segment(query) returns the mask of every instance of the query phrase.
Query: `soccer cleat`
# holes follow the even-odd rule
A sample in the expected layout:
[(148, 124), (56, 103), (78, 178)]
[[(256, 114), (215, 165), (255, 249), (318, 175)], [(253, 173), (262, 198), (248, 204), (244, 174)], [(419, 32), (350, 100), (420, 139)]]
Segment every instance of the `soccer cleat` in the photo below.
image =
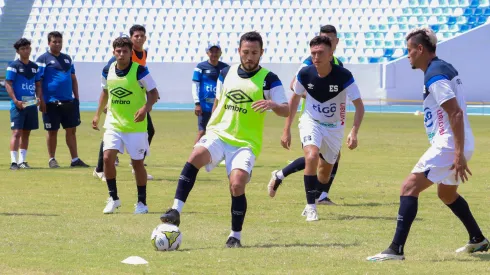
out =
[(11, 170), (19, 170), (19, 167), (17, 163), (13, 162), (12, 164), (11, 162), (10, 169)]
[(31, 168), (28, 164), (27, 162), (23, 162), (21, 163), (17, 166), (21, 169), (29, 169)]
[(144, 214), (148, 213), (148, 206), (142, 203), (143, 202), (137, 202), (139, 203), (135, 204), (135, 209), (134, 214)]
[[(154, 177), (151, 175), (147, 173), (147, 180), (154, 180)], [(135, 172), (134, 169), (132, 169), (132, 173), (134, 176)]]
[(318, 203), (318, 204), (325, 205), (337, 205), (327, 197), (324, 198), (319, 200)]
[(57, 162), (56, 159), (52, 158), (54, 159), (49, 160), (48, 166), (49, 164), (49, 168), (58, 168), (60, 167)]
[(93, 172), (93, 176), (96, 178), (103, 180), (101, 181), (106, 181), (105, 175), (104, 172), (97, 172), (96, 169), (96, 167)]
[(238, 248), (242, 247), (240, 240), (234, 237), (229, 237), (226, 243), (225, 247), (228, 248)]
[(81, 160), (82, 159), (77, 159), (77, 160), (73, 162), (72, 160), (70, 167), (89, 167), (89, 165), (88, 165)]
[(277, 170), (276, 170), (271, 173), (272, 175), (268, 185), (268, 192), (270, 197), (274, 197), (278, 188), (282, 182), (282, 180), (277, 178), (276, 173), (279, 171)]
[(165, 213), (161, 215), (160, 219), (162, 222), (163, 223), (169, 223), (178, 226), (180, 225), (180, 213), (175, 209), (169, 208)]
[(396, 253), (396, 251), (390, 248), (389, 248), (384, 251), (373, 256), (367, 257), (366, 260), (374, 262), (377, 262), (389, 260), (405, 260), (405, 258), (403, 254)]
[(114, 213), (117, 208), (121, 206), (121, 203), (119, 199), (114, 201), (112, 197), (110, 197), (107, 199), (107, 203), (103, 211), (104, 214), (110, 214)]
[(473, 244), (474, 243), (468, 243), (464, 246), (460, 248), (455, 251), (457, 253), (469, 253), (469, 254), (477, 252), (485, 252), (489, 250), (490, 246), (488, 239), (485, 239), (481, 242), (477, 243)]
[(313, 221), (317, 221), (319, 220), (317, 210), (311, 207), (306, 206), (308, 207), (305, 209), (306, 213), (306, 221), (308, 222)]

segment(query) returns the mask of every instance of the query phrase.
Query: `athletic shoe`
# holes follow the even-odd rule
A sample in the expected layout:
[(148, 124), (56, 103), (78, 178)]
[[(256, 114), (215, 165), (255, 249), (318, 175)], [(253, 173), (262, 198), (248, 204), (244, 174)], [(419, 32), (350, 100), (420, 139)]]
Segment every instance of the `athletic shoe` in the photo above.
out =
[(13, 162), (12, 164), (11, 162), (10, 170), (19, 170), (19, 167), (17, 163)]
[(142, 202), (137, 202), (139, 203), (135, 204), (135, 209), (134, 214), (144, 214), (148, 213), (148, 206), (143, 204)]
[(121, 203), (119, 199), (114, 201), (112, 197), (110, 197), (107, 199), (107, 203), (103, 211), (104, 214), (109, 214), (114, 213), (117, 208), (121, 206)]
[(180, 213), (175, 209), (169, 208), (165, 213), (161, 215), (160, 219), (162, 222), (163, 223), (169, 223), (178, 226), (180, 225)]
[[(151, 175), (147, 173), (147, 180), (154, 180), (154, 177)], [(132, 173), (134, 176), (135, 172), (134, 169), (132, 169)]]
[(27, 162), (23, 162), (21, 163), (17, 166), (21, 169), (29, 169), (31, 168), (28, 164)]
[(305, 208), (306, 214), (306, 221), (308, 222), (313, 221), (317, 221), (319, 220), (317, 210), (315, 208), (307, 206), (306, 210)]
[(366, 260), (374, 262), (377, 262), (389, 260), (405, 260), (405, 258), (403, 254), (395, 253), (397, 252), (390, 248), (389, 248), (384, 251), (380, 253), (373, 256), (367, 257)]
[(337, 205), (327, 197), (324, 198), (319, 200), (318, 203), (318, 204), (327, 205)]
[(96, 169), (96, 167), (93, 172), (93, 176), (96, 178), (103, 180), (101, 181), (106, 181), (106, 178), (104, 172), (97, 172)]
[(271, 174), (271, 178), (268, 185), (268, 192), (270, 197), (274, 197), (278, 188), (282, 182), (282, 180), (277, 178), (276, 174), (278, 171), (279, 170), (274, 170)]
[(52, 158), (54, 159), (49, 160), (49, 168), (58, 168), (60, 167), (57, 162), (56, 159)]
[(228, 248), (238, 248), (242, 247), (240, 240), (234, 237), (229, 237), (226, 243), (225, 247)]
[(484, 239), (482, 242), (476, 243), (468, 243), (464, 246), (460, 248), (455, 251), (457, 253), (468, 253), (470, 254), (476, 252), (485, 252), (489, 250), (490, 246), (488, 239)]
[(76, 161), (72, 161), (70, 167), (89, 167), (89, 165), (88, 165), (81, 160), (82, 159), (77, 159)]

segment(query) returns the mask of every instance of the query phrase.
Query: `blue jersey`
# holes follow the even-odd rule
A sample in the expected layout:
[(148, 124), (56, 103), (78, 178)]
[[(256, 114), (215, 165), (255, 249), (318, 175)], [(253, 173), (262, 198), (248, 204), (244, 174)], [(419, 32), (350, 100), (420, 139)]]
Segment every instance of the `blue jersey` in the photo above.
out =
[[(18, 59), (13, 62), (7, 67), (6, 78), (7, 81), (12, 81), (14, 93), (17, 100), (22, 101), (22, 96), (35, 96), (35, 83), (40, 81), (40, 76), (38, 66), (33, 62), (29, 61), (29, 63), (25, 64)], [(15, 105), (11, 99), (11, 106), (14, 107)]]
[(39, 67), (40, 74), (43, 81), (42, 87), (43, 89), (43, 97), (46, 102), (73, 100), (72, 91), (72, 74), (75, 74), (75, 69), (70, 56), (62, 53), (58, 56), (55, 56), (48, 52), (40, 56), (36, 61)]
[(194, 71), (192, 81), (197, 82), (199, 102), (201, 106), (203, 112), (211, 112), (214, 102), (216, 95), (216, 90), (218, 77), (220, 73), (224, 68), (228, 67), (228, 64), (219, 61), (217, 66), (212, 65), (207, 61), (198, 64)]

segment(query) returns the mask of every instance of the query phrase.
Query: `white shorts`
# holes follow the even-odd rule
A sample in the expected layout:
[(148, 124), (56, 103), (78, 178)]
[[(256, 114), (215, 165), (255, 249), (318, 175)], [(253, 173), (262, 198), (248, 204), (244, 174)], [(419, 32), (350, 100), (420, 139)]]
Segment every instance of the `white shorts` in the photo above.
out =
[(240, 169), (246, 171), (250, 176), (255, 162), (255, 156), (249, 147), (238, 147), (230, 145), (221, 140), (218, 136), (212, 133), (206, 133), (193, 147), (198, 147), (200, 146), (206, 148), (210, 152), (211, 158), (211, 162), (205, 166), (207, 172), (209, 172), (215, 168), (224, 158), (226, 165), (226, 169), (228, 177), (233, 169)]
[(148, 156), (149, 152), (148, 133), (123, 133), (112, 130), (106, 130), (104, 134), (103, 141), (104, 143), (103, 150), (118, 150), (123, 155), (125, 147), (132, 160), (142, 160), (145, 156), (145, 151)]
[[(438, 184), (453, 185), (459, 185), (461, 180), (458, 177), (458, 180), (455, 179), (455, 170), (450, 170), (454, 160), (455, 151), (451, 149), (443, 149), (434, 147), (430, 147), (419, 160), (413, 169), (411, 173), (425, 173), (427, 179), (434, 183)], [(466, 151), (464, 154), (467, 161), (471, 159), (473, 151)]]
[(319, 148), (319, 153), (321, 153), (326, 162), (330, 164), (335, 164), (341, 149), (342, 144), (344, 135), (344, 128), (329, 128), (314, 121), (308, 118), (303, 116), (300, 120), (299, 127), (300, 138), (303, 146), (313, 145)]

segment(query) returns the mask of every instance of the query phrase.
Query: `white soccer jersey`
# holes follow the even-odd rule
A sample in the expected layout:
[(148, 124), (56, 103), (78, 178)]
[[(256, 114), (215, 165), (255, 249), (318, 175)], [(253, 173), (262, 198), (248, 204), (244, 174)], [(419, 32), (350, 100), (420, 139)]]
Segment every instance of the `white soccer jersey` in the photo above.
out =
[(315, 66), (311, 65), (303, 68), (298, 72), (294, 86), (294, 92), (299, 95), (306, 93), (306, 98), (305, 109), (302, 116), (306, 116), (326, 127), (331, 128), (345, 128), (346, 106), (346, 97), (348, 96), (351, 101), (360, 98), (360, 93), (358, 88), (350, 71), (339, 66), (333, 66), (330, 74), (325, 77), (319, 77)]
[(455, 149), (454, 136), (450, 123), (448, 115), (441, 106), (445, 101), (455, 98), (463, 111), (464, 119), (465, 145), (464, 151), (474, 151), (474, 139), (469, 121), (466, 112), (466, 103), (464, 97), (464, 90), (463, 85), (458, 73), (452, 65), (436, 57), (431, 62), (424, 76), (424, 100), (423, 104), (424, 112), (424, 123), (430, 144), (438, 148)]

